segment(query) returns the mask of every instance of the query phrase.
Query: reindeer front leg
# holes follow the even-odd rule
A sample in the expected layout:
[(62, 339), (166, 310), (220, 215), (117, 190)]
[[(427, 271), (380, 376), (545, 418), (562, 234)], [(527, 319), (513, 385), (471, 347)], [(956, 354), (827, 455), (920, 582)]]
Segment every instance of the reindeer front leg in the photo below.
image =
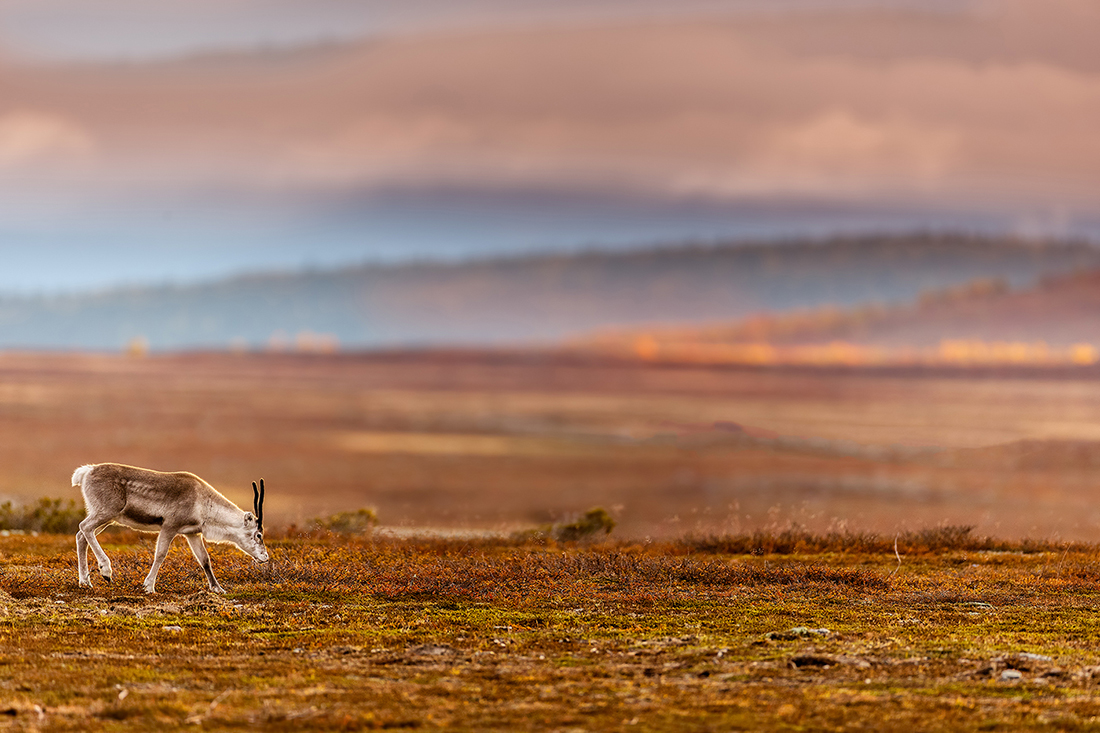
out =
[(203, 570), (206, 576), (209, 590), (215, 593), (224, 594), (225, 590), (220, 585), (213, 573), (209, 555), (203, 538), (201, 534), (184, 535), (195, 558)]
[(176, 534), (176, 530), (170, 530), (163, 527), (158, 536), (153, 564), (143, 584), (146, 593), (155, 593), (155, 586), (156, 580), (160, 567), (164, 560), (168, 552), (170, 545)]

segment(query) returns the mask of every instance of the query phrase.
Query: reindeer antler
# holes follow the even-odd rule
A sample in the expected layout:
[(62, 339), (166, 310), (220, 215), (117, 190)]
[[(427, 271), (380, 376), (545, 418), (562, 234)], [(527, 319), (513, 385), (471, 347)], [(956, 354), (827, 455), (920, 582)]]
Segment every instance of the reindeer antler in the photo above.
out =
[(258, 489), (255, 481), (252, 482), (254, 493), (254, 513), (257, 518), (257, 527), (262, 532), (263, 516), (264, 488), (264, 479), (260, 478)]

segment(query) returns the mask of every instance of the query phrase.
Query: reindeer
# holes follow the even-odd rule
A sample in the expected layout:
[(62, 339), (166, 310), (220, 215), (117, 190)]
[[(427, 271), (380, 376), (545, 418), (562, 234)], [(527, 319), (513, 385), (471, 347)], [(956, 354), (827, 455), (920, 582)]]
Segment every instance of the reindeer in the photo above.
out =
[(183, 534), (195, 558), (205, 573), (210, 592), (226, 593), (213, 574), (205, 542), (231, 543), (261, 563), (270, 560), (263, 539), (263, 513), (264, 481), (260, 480), (259, 487), (253, 482), (255, 514), (243, 511), (204, 480), (188, 472), (166, 473), (113, 463), (80, 466), (72, 475), (72, 485), (81, 488), (87, 516), (80, 524), (76, 537), (80, 586), (92, 587), (88, 569), (87, 552), (89, 546), (98, 562), (101, 575), (107, 583), (112, 579), (111, 563), (98, 542), (96, 535), (112, 523), (145, 532), (159, 532), (153, 564), (143, 583), (146, 593), (154, 593), (157, 574), (175, 536)]

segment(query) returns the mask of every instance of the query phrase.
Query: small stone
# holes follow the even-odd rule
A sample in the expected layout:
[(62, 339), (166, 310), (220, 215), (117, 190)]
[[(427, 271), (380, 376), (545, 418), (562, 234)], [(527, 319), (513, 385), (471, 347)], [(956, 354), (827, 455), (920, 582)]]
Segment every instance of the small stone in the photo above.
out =
[(800, 626), (795, 627), (783, 632), (769, 632), (764, 637), (769, 640), (788, 641), (806, 638), (812, 636), (828, 637), (832, 632), (826, 628), (813, 628)]
[(162, 630), (173, 632), (182, 632), (182, 627), (178, 625), (166, 625), (162, 626)]
[(827, 669), (840, 663), (840, 659), (830, 655), (809, 653), (793, 656), (789, 661), (789, 666), (793, 668), (815, 667)]
[(1023, 675), (1020, 671), (1013, 669), (1007, 669), (1002, 671), (1000, 677), (1001, 681), (1017, 681), (1022, 679)]
[(811, 635), (822, 636), (828, 636), (831, 632), (828, 628), (793, 627), (791, 632), (801, 636), (807, 636)]
[(408, 650), (410, 654), (421, 656), (440, 656), (456, 654), (457, 650), (449, 645), (443, 644), (425, 644), (413, 647)]
[(1053, 661), (1052, 657), (1033, 653), (1020, 652), (1003, 655), (992, 660), (994, 664), (1002, 665), (1008, 668), (1024, 671), (1033, 671), (1037, 668), (1048, 666)]

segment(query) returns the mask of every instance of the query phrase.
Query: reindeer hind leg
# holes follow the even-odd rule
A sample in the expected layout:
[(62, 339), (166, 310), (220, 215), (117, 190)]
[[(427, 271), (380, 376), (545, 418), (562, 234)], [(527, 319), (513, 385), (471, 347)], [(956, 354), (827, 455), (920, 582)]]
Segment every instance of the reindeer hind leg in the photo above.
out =
[(78, 564), (78, 581), (80, 586), (85, 587), (92, 587), (88, 569), (87, 556), (88, 542), (82, 529), (78, 529), (76, 536), (76, 544)]
[(143, 583), (145, 592), (150, 594), (155, 593), (155, 586), (156, 580), (160, 567), (164, 560), (168, 552), (170, 545), (176, 534), (175, 530), (162, 529), (158, 536), (153, 564), (148, 574)]
[(84, 549), (90, 548), (98, 563), (100, 574), (106, 582), (111, 582), (113, 575), (111, 562), (98, 542), (96, 534), (113, 521), (113, 516), (93, 515), (85, 518), (79, 525), (80, 531), (77, 538), (78, 562), (80, 566), (77, 571), (83, 570), (85, 574), (85, 579), (90, 587), (90, 579), (87, 573), (86, 563), (81, 561), (81, 543), (80, 538), (82, 534), (87, 547)]

